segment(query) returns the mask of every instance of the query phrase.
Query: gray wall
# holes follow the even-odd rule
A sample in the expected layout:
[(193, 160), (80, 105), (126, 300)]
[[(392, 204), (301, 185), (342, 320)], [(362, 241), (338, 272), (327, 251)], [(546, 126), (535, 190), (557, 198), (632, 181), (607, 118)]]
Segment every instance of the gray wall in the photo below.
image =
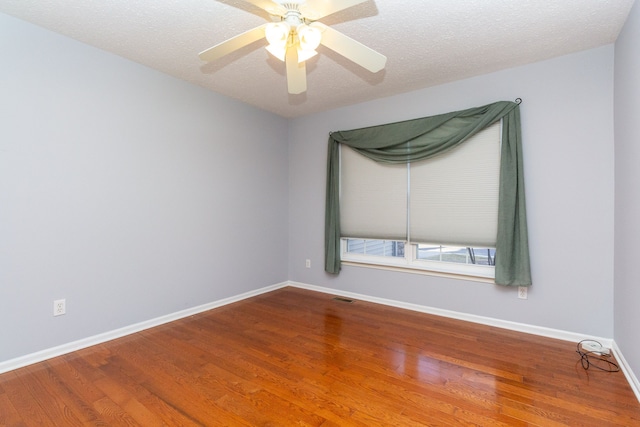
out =
[[(440, 86), (292, 120), (289, 133), (290, 167), (290, 279), (299, 282), (443, 309), (603, 337), (613, 337), (613, 249), (614, 212), (613, 69), (614, 45), (600, 48)], [(349, 129), (426, 116), (482, 105), (500, 100), (513, 100), (518, 97), (524, 101), (521, 107), (533, 285), (528, 300), (517, 299), (516, 290), (483, 283), (346, 266), (337, 277), (323, 272), (323, 243), (326, 152), (328, 131)], [(312, 268), (305, 268), (306, 258), (311, 259)]]
[(636, 374), (640, 373), (640, 347), (638, 327), (640, 323), (640, 283), (635, 268), (638, 262), (638, 244), (640, 237), (640, 98), (640, 5), (636, 2), (616, 43), (615, 54), (615, 225), (615, 329), (614, 338), (628, 363)]
[[(131, 62), (7, 16), (0, 14), (0, 291), (0, 362), (48, 348), (287, 280), (288, 187), (287, 120), (212, 93)], [(53, 318), (53, 299), (67, 298), (67, 315)]]

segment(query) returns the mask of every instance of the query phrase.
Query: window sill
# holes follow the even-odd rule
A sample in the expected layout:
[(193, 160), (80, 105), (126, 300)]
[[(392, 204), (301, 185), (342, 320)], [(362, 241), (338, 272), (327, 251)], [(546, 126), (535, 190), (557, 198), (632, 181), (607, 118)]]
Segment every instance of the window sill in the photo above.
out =
[(456, 273), (427, 270), (419, 268), (415, 268), (404, 266), (397, 266), (377, 264), (365, 262), (349, 260), (350, 261), (344, 260), (340, 263), (343, 265), (392, 271), (439, 277), (451, 278), (455, 279), (493, 284), (495, 283), (495, 279), (491, 277), (486, 277), (463, 274), (464, 273)]

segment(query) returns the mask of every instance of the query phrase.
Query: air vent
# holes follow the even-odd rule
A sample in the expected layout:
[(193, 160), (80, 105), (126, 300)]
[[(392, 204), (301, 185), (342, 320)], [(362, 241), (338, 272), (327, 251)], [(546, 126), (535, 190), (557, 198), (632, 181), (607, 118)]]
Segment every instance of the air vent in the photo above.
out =
[(349, 303), (353, 303), (354, 301), (354, 300), (343, 297), (334, 297), (333, 300), (341, 302)]

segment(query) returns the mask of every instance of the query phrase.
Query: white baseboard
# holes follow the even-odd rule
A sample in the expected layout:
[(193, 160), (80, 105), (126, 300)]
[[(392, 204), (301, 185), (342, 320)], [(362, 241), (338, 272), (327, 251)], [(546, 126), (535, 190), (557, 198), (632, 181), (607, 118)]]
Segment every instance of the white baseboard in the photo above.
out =
[(125, 336), (167, 323), (239, 301), (288, 286), (288, 282), (273, 285), (209, 303), (183, 310), (163, 316), (138, 323), (121, 328), (78, 340), (9, 360), (0, 362), (0, 374), (55, 357)]
[(615, 357), (620, 366), (621, 371), (623, 372), (629, 383), (636, 397), (640, 402), (640, 382), (636, 376), (627, 362), (618, 346), (614, 341), (612, 348)]
[(447, 310), (376, 297), (312, 285), (290, 281), (289, 285), (295, 287), (331, 294), (338, 294), (342, 296), (395, 307), (461, 320), (537, 335), (558, 339), (566, 341), (578, 342), (585, 339), (591, 339), (596, 340), (606, 347), (611, 348), (613, 341), (611, 338), (598, 337), (549, 328), (514, 322), (481, 316)]

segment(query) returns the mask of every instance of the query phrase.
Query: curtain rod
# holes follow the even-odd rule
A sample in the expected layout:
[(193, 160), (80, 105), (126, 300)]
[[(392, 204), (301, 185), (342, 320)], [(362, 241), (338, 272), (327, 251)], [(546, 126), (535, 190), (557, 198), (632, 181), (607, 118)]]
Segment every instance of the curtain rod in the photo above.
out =
[[(519, 105), (522, 104), (523, 100), (519, 97), (517, 98), (516, 98), (514, 102)], [(330, 131), (329, 134), (329, 136), (331, 136), (333, 132), (334, 131)]]

